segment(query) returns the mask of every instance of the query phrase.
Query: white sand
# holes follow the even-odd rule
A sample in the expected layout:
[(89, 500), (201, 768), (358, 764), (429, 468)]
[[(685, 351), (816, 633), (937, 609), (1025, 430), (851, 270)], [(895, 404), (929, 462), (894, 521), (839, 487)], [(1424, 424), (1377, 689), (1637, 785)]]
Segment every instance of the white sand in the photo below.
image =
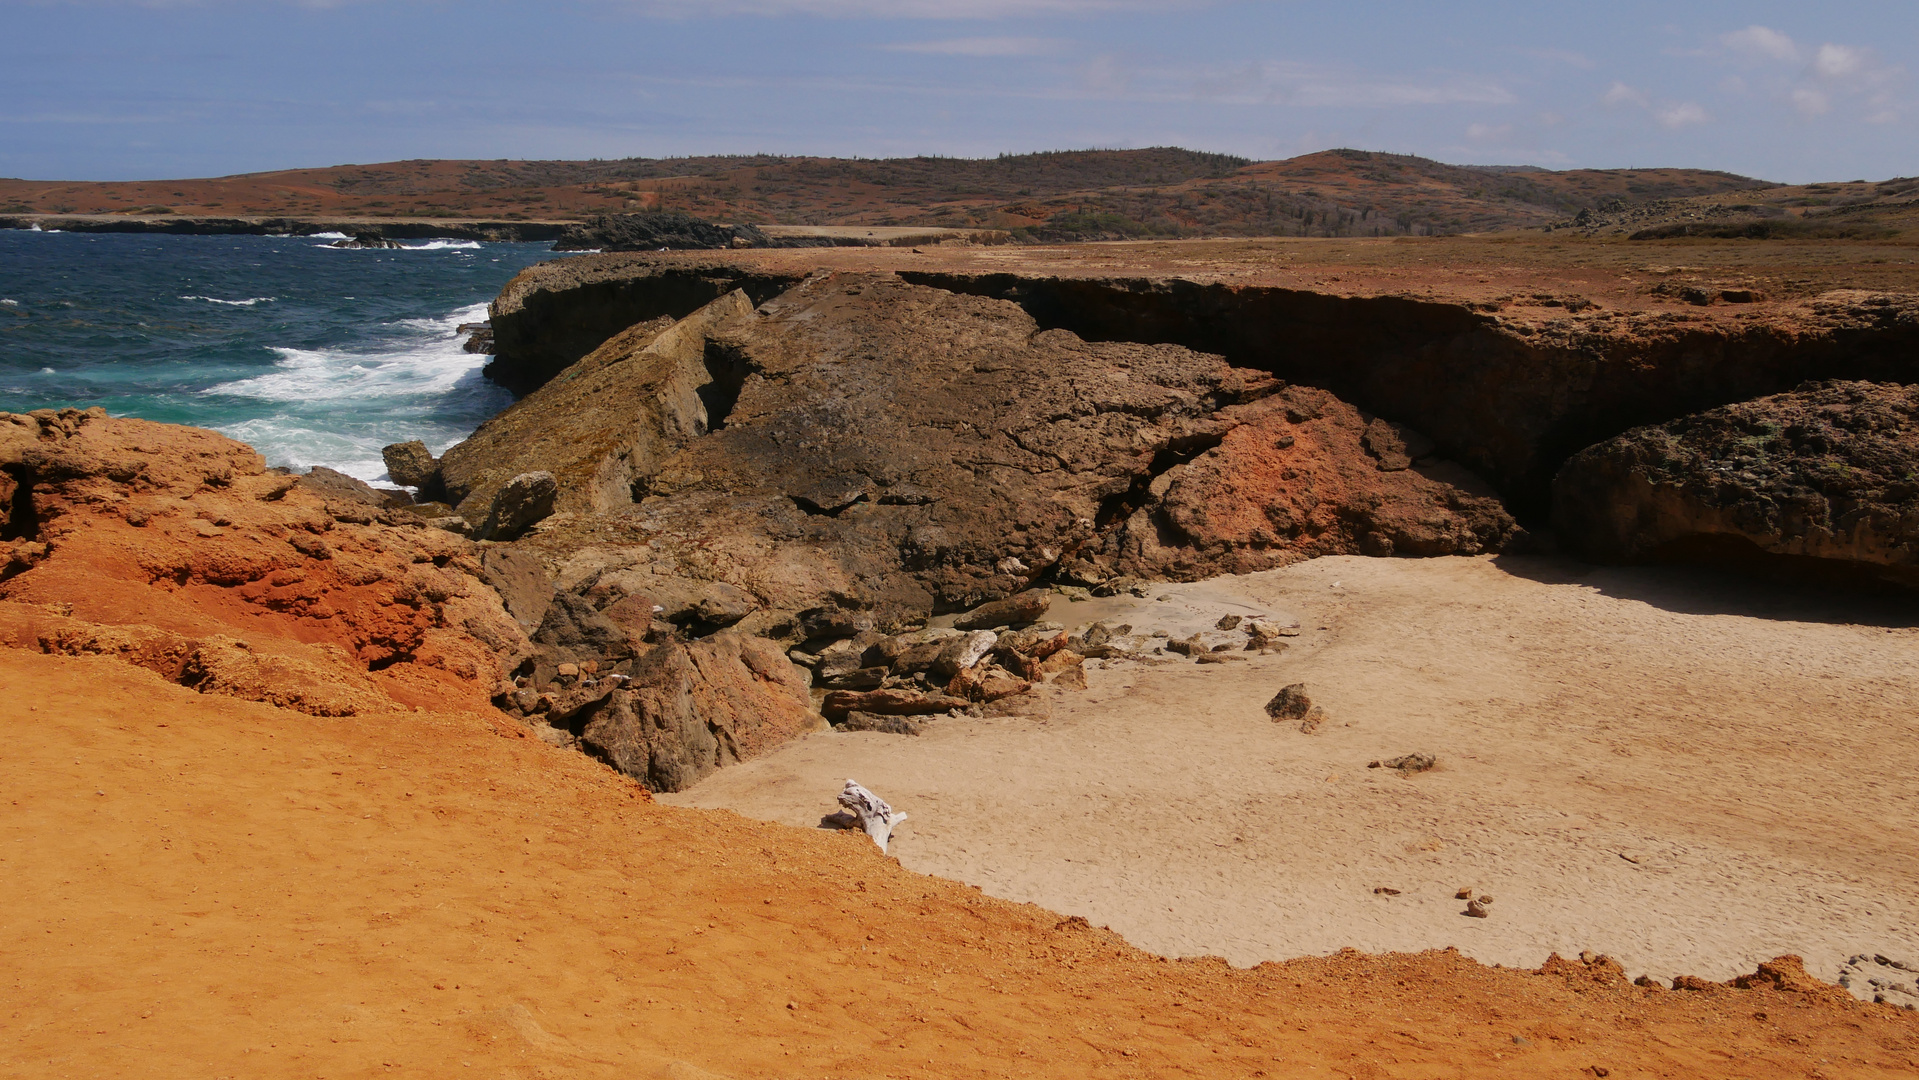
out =
[[(1828, 979), (1857, 951), (1919, 959), (1919, 610), (1907, 601), (1828, 596), (1678, 569), (1596, 569), (1550, 559), (1328, 559), (1264, 574), (1154, 590), (1175, 600), (1055, 604), (1058, 622), (1115, 614), (1142, 627), (1260, 609), (1300, 617), (1306, 630), (1287, 653), (1241, 664), (1089, 667), (1090, 691), (1058, 695), (1054, 719), (938, 720), (919, 738), (860, 733), (815, 735), (663, 800), (813, 827), (851, 776), (911, 814), (891, 848), (905, 866), (1109, 925), (1143, 947), (1172, 955), (1216, 954), (1242, 965), (1353, 946), (1368, 952), (1454, 946), (1482, 961), (1535, 966), (1551, 952), (1606, 951), (1636, 974), (1729, 977), (1779, 953), (1798, 953)], [(1281, 685), (1303, 681), (1333, 719), (1315, 735), (1268, 720), (1261, 707)], [(1440, 768), (1409, 779), (1366, 762), (1416, 751), (1438, 754)], [(1468, 885), (1495, 896), (1491, 919), (1466, 918), (1454, 891)]]

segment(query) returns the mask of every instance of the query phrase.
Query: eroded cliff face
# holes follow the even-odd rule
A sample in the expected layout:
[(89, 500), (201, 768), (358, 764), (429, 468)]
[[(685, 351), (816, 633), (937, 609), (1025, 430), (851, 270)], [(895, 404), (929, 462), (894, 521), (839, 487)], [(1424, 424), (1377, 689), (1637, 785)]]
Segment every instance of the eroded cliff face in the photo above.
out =
[[(1789, 389), (1808, 379), (1919, 380), (1919, 301), (1910, 296), (1841, 291), (1732, 319), (1699, 320), (1677, 311), (1615, 310), (1578, 297), (1522, 297), (1513, 305), (1392, 295), (1361, 296), (1158, 277), (949, 272), (901, 267), (899, 276), (913, 283), (1018, 303), (1042, 329), (1067, 329), (1085, 341), (1180, 345), (1293, 383), (1321, 387), (1362, 409), (1429, 435), (1438, 453), (1484, 476), (1522, 518), (1546, 518), (1552, 477), (1572, 453), (1631, 428)], [(525, 393), (633, 323), (663, 315), (684, 316), (736, 285), (760, 303), (798, 279), (797, 273), (740, 259), (631, 256), (602, 256), (529, 268), (496, 304), (496, 324), (508, 324), (492, 374), (506, 385)]]
[(1807, 379), (1839, 378), (1911, 381), (1919, 378), (1919, 298), (1842, 291), (1786, 312), (1734, 326), (1695, 324), (1679, 314), (1605, 311), (1573, 299), (1563, 317), (1513, 319), (1488, 306), (1391, 296), (1357, 297), (1165, 279), (1080, 278), (904, 272), (906, 280), (1018, 302), (1043, 326), (1067, 328), (1087, 339), (1179, 343), (1299, 383), (1323, 387), (1368, 410), (1404, 423), (1432, 437), (1440, 452), (1486, 476), (1522, 516), (1546, 512), (1553, 475), (1569, 455), (1623, 430), (1790, 388)]
[(485, 370), (486, 376), (520, 396), (532, 392), (631, 326), (663, 317), (678, 319), (737, 289), (758, 304), (801, 280), (803, 274), (759, 271), (724, 263), (661, 264), (641, 256), (606, 255), (542, 263), (514, 277), (490, 307), (494, 357)]

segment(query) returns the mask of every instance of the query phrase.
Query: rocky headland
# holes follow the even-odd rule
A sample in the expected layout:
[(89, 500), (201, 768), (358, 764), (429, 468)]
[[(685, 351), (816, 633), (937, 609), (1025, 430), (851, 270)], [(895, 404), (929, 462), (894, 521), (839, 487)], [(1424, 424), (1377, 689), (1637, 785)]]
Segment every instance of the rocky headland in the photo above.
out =
[[(214, 865), (223, 902), (294, 925), (272, 949), (295, 984), (329, 968), (341, 939), (407, 946), (414, 1011), (449, 1021), (438, 1035), (392, 1013), (340, 1015), (463, 1057), (628, 1072), (627, 1031), (589, 1017), (654, 1017), (640, 1065), (688, 1077), (687, 1054), (739, 1076), (961, 1063), (939, 1038), (1012, 1065), (1034, 1048), (1057, 1066), (1263, 1071), (1284, 1060), (1386, 1071), (1402, 1061), (1623, 1076), (1639, 1063), (1696, 1075), (1785, 1070), (1842, 1058), (1896, 1076), (1919, 1048), (1900, 987), (1863, 1004), (1782, 956), (1731, 982), (1639, 979), (1596, 953), (1517, 974), (1441, 953), (1304, 960), (1237, 973), (1218, 961), (1150, 958), (1103, 930), (907, 873), (858, 836), (809, 835), (650, 803), (650, 798), (756, 770), (799, 775), (782, 746), (953, 745), (950, 725), (1082, 725), (1093, 708), (1150, 711), (1183, 847), (1240, 848), (1198, 809), (1216, 787), (1181, 758), (1204, 732), (1167, 727), (1205, 701), (1241, 748), (1290, 739), (1305, 786), (1282, 796), (1296, 817), (1346, 796), (1341, 775), (1381, 761), (1359, 790), (1434, 825), (1380, 827), (1407, 859), (1442, 859), (1446, 784), (1488, 779), (1452, 748), (1375, 743), (1432, 730), (1289, 674), (1334, 641), (1351, 605), (1343, 580), (1311, 581), (1310, 620), (1244, 591), (1173, 618), (1182, 596), (1225, 579), (1414, 558), (1509, 574), (1501, 602), (1533, 621), (1517, 658), (1582, 625), (1513, 598), (1565, 566), (1526, 560), (1557, 545), (1608, 560), (1643, 560), (1731, 538), (1755, 550), (1868, 568), (1910, 583), (1916, 303), (1909, 294), (1861, 290), (1779, 300), (1636, 293), (1616, 284), (1520, 294), (1483, 282), (1444, 293), (1233, 280), (1228, 273), (1067, 272), (1000, 252), (917, 258), (906, 248), (582, 256), (521, 274), (494, 304), (495, 376), (520, 399), (437, 459), (416, 443), (387, 448), (395, 493), (322, 471), (295, 477), (218, 434), (73, 410), (0, 415), (0, 641), (8, 686), (48, 709), (26, 727), (23, 820), (62, 831), (100, 826), (93, 800), (160, 821), (188, 764), (216, 781), (136, 859), (90, 860), (33, 847), (5, 876), (46, 890), (87, 877), (68, 957), (94, 957), (120, 904), (179, 921), (213, 910), (185, 890)], [(1444, 684), (1396, 713), (1500, 715), (1488, 748), (1533, 742), (1555, 789), (1630, 789), (1643, 775), (1606, 772), (1535, 723), (1548, 712), (1622, 759), (1675, 743), (1590, 735), (1626, 721), (1560, 684), (1548, 694), (1479, 671), (1514, 666), (1435, 633), (1417, 596), (1393, 609), (1420, 648), (1367, 642), (1365, 664), (1415, 652), (1394, 680)], [(312, 825), (313, 854), (345, 882), (377, 851), (378, 907), (290, 897), (282, 848), (218, 834), (222, 821), (283, 841)], [(125, 990), (96, 974), (31, 1006), (36, 1032), (75, 994)], [(1603, 861), (1665, 874), (1685, 853), (1625, 845)], [(1906, 958), (1854, 953), (1849, 979), (1898, 983)], [(1588, 856), (1585, 829), (1555, 815), (1530, 833)], [(1625, 703), (1634, 720), (1695, 686), (1639, 658), (1670, 693)], [(722, 1025), (686, 987), (731, 970)], [(1386, 1063), (1370, 1012), (1383, 1000), (1407, 1019)], [(193, 978), (256, 994), (232, 952)], [(1519, 630), (1504, 609), (1469, 626), (1472, 648)], [(1862, 655), (1857, 627), (1815, 636), (1824, 656)], [(359, 954), (328, 978), (349, 982), (402, 961)], [(872, 1025), (877, 997), (887, 1035), (856, 1055), (834, 1048)], [(168, 1016), (233, 1025), (225, 997)], [(1522, 918), (1469, 888), (1477, 925)], [(1698, 624), (1661, 621), (1663, 649), (1687, 649)], [(24, 963), (48, 944), (14, 927), (7, 954)], [(1790, 687), (1809, 714), (1855, 707)], [(757, 1007), (771, 1031), (742, 1037), (732, 1020)], [(1824, 879), (1765, 865), (1782, 889)], [(528, 965), (500, 985), (496, 946)], [(456, 938), (486, 943), (479, 959), (433, 945)], [(368, 800), (406, 811), (388, 831)], [(1688, 790), (1708, 818), (1725, 806)]]

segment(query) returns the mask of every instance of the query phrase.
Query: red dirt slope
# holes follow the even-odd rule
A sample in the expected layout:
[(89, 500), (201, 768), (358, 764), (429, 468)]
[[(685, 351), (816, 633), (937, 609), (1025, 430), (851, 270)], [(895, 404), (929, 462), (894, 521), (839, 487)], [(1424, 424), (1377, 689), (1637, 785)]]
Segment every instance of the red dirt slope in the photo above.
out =
[(667, 809), (587, 758), (516, 737), (479, 715), (407, 713), (330, 720), (192, 692), (105, 658), (66, 658), (0, 651), (0, 687), (16, 709), (0, 766), (9, 805), (0, 832), (0, 1076), (940, 1076), (1908, 1076), (1919, 1067), (1919, 1020), (1889, 1007), (1864, 1005), (1778, 961), (1748, 987), (1671, 991), (1627, 985), (1609, 962), (1555, 962), (1540, 972), (1487, 969), (1450, 954), (1333, 956), (1235, 971), (1218, 962), (1166, 962), (1041, 909), (992, 900), (967, 887), (905, 872), (861, 837), (751, 823), (728, 814)]

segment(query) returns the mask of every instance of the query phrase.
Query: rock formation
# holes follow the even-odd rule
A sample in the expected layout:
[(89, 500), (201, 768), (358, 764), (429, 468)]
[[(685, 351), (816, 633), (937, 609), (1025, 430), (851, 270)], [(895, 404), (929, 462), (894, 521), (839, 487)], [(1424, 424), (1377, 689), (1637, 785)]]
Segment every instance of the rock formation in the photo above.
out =
[(563, 589), (593, 593), (601, 605), (646, 595), (682, 627), (729, 625), (790, 640), (821, 636), (821, 619), (867, 627), (906, 623), (1015, 594), (1056, 569), (1070, 567), (1081, 584), (1119, 575), (1189, 579), (1331, 553), (1467, 553), (1498, 549), (1514, 526), (1495, 500), (1471, 492), (1471, 477), (1429, 461), (1418, 470), (1365, 449), (1371, 419), (1322, 391), (1293, 387), (1181, 347), (1086, 342), (1065, 331), (1042, 331), (1017, 304), (912, 285), (888, 274), (821, 274), (756, 307), (744, 291), (724, 295), (668, 329), (646, 322), (615, 339), (444, 454), (441, 475), (468, 521), (492, 504), (502, 479), (538, 468), (559, 482), (554, 514), (523, 542), (555, 568)]
[(326, 716), (450, 702), (485, 703), (503, 675), (531, 654), (531, 642), (484, 583), (474, 545), (383, 503), (372, 489), (270, 472), (252, 449), (211, 432), (107, 416), (96, 410), (0, 414), (0, 534), (10, 551), (0, 578), (0, 636), (13, 645), (57, 653), (118, 655), (196, 689), (265, 701)]
[[(1552, 477), (1572, 453), (1629, 428), (1787, 389), (1809, 379), (1837, 378), (1911, 381), (1919, 342), (1919, 304), (1909, 295), (1839, 290), (1768, 312), (1765, 318), (1711, 323), (1669, 312), (1612, 310), (1587, 301), (1550, 298), (1545, 318), (1491, 304), (1386, 295), (1358, 296), (1167, 277), (943, 272), (902, 266), (900, 276), (909, 282), (1016, 302), (1043, 328), (1067, 329), (1087, 340), (1179, 344), (1291, 382), (1324, 388), (1359, 408), (1408, 425), (1434, 441), (1437, 453), (1483, 475), (1517, 512), (1546, 516)], [(664, 314), (684, 316), (731, 287), (743, 287), (757, 304), (797, 280), (793, 260), (748, 250), (731, 255), (594, 255), (531, 267), (516, 278), (495, 306), (499, 353), (489, 375), (523, 394), (633, 323)]]
[(1636, 429), (1582, 451), (1567, 463), (1554, 483), (1553, 524), (1561, 540), (1596, 560), (1616, 562), (1698, 553), (1724, 557), (1741, 551), (1816, 559), (1910, 585), (1919, 584), (1919, 389), (1911, 385), (1832, 381), (1694, 415), (1659, 426)]

